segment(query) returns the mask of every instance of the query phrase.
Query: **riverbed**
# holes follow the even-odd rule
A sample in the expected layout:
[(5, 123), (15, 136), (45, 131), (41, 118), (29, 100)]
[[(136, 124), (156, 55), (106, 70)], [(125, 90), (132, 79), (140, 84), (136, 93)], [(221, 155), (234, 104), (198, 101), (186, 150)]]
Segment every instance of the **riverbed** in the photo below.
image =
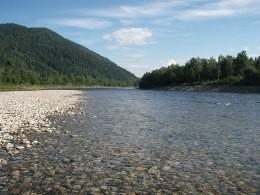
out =
[(78, 101), (82, 113), (70, 116), (49, 117), (49, 119), (55, 130), (51, 132), (33, 132), (27, 134), (28, 140), (37, 140), (40, 144), (22, 151), (16, 155), (8, 155), (4, 150), (0, 150), (0, 158), (7, 158), (8, 164), (2, 167), (0, 174), (0, 191), (4, 194), (40, 193), (45, 194), (112, 194), (128, 193), (145, 194), (239, 194), (256, 194), (260, 192), (260, 95), (252, 94), (200, 92), (148, 91), (129, 89), (91, 89), (82, 91)]

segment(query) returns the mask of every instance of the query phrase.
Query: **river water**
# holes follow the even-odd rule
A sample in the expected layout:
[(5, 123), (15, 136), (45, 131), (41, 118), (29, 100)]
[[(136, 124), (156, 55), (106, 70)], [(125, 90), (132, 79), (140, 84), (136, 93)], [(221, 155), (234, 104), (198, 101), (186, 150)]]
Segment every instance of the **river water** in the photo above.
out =
[[(114, 192), (118, 194), (126, 192), (140, 194), (255, 194), (260, 194), (260, 95), (250, 94), (192, 92), (148, 91), (128, 89), (93, 89), (83, 91), (80, 104), (84, 113), (71, 117), (54, 119), (55, 124), (59, 129), (51, 134), (32, 134), (30, 139), (38, 139), (42, 145), (26, 150), (22, 153), (9, 159), (11, 166), (0, 173), (0, 189), (4, 193), (23, 193), (28, 192), (56, 194), (110, 194)], [(14, 167), (22, 171), (18, 179), (8, 175)]]

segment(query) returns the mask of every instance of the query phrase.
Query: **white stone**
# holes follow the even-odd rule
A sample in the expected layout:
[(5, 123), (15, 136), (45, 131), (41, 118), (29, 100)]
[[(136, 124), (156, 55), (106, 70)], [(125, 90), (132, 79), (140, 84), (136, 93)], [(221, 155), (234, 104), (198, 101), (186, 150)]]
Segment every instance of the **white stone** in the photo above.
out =
[(26, 147), (22, 146), (17, 146), (16, 148), (19, 150), (22, 150)]
[(36, 145), (40, 143), (36, 140), (35, 139), (32, 143), (32, 145)]
[(7, 161), (3, 159), (0, 159), (0, 165), (4, 165), (2, 166), (7, 165)]
[(80, 96), (76, 96), (73, 94), (80, 94), (80, 91), (72, 90), (45, 90), (41, 91), (24, 91), (4, 92), (0, 92), (0, 145), (5, 146), (7, 150), (14, 149), (14, 145), (11, 143), (14, 138), (17, 134), (22, 139), (22, 143), (26, 146), (30, 147), (31, 145), (30, 141), (24, 135), (27, 131), (31, 130), (39, 132), (46, 131), (51, 132), (56, 129), (50, 128), (51, 123), (47, 117), (51, 115), (72, 114), (71, 109), (75, 108), (75, 106), (78, 102)]
[(6, 148), (8, 150), (13, 149), (14, 148), (14, 144), (10, 143), (7, 143)]

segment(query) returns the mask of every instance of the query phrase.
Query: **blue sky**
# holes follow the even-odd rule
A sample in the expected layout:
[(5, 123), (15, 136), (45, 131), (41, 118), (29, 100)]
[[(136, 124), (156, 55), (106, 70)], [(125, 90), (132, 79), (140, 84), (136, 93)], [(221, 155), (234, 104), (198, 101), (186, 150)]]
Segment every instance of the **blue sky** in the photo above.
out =
[(217, 56), (220, 54), (235, 54), (240, 51), (246, 50), (250, 56), (260, 55), (260, 4), (259, 0), (130, 0), (46, 0), (42, 1), (38, 0), (1, 0), (0, 5), (0, 23), (16, 23), (32, 27), (47, 27), (57, 32), (63, 36), (87, 47), (109, 58), (114, 61), (119, 65), (140, 76), (145, 72), (175, 62), (182, 64), (186, 62), (190, 57), (197, 56), (206, 57)]

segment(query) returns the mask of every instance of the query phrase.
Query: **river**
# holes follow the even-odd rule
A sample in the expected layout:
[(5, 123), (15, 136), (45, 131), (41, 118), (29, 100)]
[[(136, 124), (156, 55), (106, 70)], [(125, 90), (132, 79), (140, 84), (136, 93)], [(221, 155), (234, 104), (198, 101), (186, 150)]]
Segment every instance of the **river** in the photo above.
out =
[[(74, 117), (56, 118), (52, 120), (59, 129), (51, 134), (34, 134), (30, 135), (32, 139), (38, 139), (42, 145), (29, 149), (9, 159), (10, 167), (0, 173), (0, 189), (4, 193), (38, 192), (56, 194), (109, 194), (113, 192), (116, 194), (126, 192), (140, 194), (170, 194), (174, 193), (179, 194), (255, 194), (260, 193), (260, 95), (254, 94), (191, 92), (157, 91), (148, 91), (132, 89), (91, 89), (83, 91), (80, 103), (83, 113)], [(19, 179), (8, 176), (14, 166), (22, 170)]]

